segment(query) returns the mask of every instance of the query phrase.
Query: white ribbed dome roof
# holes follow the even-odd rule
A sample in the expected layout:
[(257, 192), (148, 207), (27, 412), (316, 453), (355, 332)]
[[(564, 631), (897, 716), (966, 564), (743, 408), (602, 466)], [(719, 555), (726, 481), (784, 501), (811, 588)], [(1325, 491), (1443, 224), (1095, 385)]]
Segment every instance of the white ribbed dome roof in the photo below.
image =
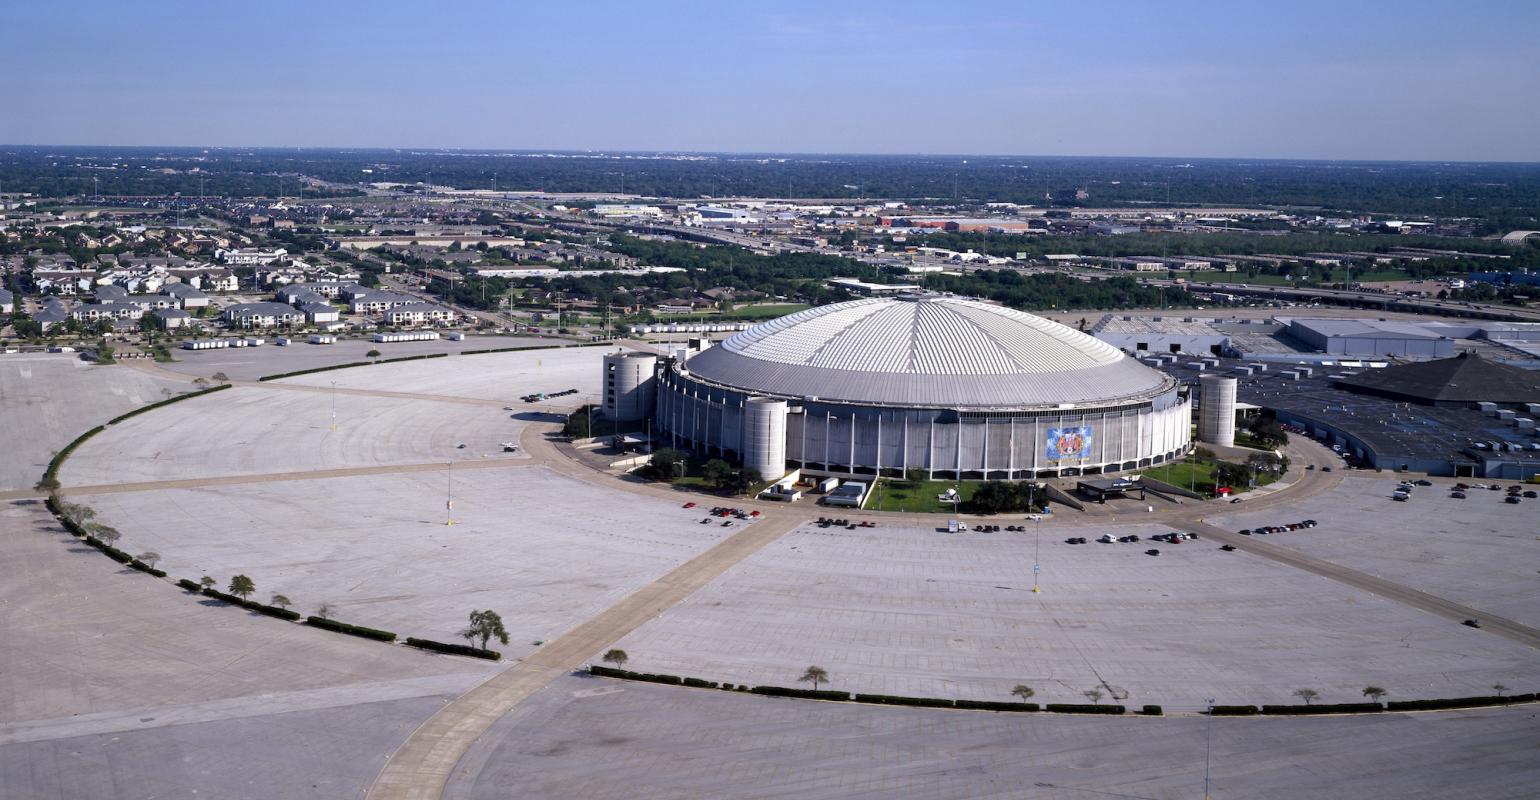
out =
[(814, 308), (755, 326), (688, 360), (689, 372), (714, 382), (777, 395), (897, 405), (941, 405), (951, 407), (1024, 407), (1121, 399), (1169, 386), (1169, 378), (1130, 359), (1113, 346), (1042, 317), (978, 301), (946, 296), (923, 296), (860, 300)]

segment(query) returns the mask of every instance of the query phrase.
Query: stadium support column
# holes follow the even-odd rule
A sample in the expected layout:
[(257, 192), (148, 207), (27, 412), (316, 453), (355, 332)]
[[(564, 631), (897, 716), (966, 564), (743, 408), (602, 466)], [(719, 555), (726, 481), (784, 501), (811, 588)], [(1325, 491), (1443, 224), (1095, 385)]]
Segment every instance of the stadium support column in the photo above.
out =
[(743, 408), (743, 462), (746, 468), (757, 472), (764, 480), (778, 480), (786, 474), (785, 453), (786, 426), (788, 409), (786, 401), (762, 397), (747, 399)]
[(1205, 442), (1226, 447), (1234, 446), (1236, 396), (1238, 383), (1235, 377), (1216, 375), (1204, 375), (1200, 378), (1199, 439)]

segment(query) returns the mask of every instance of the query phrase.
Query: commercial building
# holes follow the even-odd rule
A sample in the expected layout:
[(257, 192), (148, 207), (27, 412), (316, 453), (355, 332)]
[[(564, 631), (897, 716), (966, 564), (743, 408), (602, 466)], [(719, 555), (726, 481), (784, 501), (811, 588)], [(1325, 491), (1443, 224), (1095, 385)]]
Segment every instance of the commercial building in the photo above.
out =
[(272, 302), (258, 302), (254, 303), (236, 304), (226, 307), (223, 313), (223, 319), (233, 327), (246, 328), (259, 328), (297, 325), (303, 323), (305, 319), (303, 312), (284, 304)]
[(1327, 354), (1337, 355), (1415, 358), (1446, 358), (1454, 354), (1454, 338), (1440, 331), (1431, 324), (1399, 322), (1380, 320), (1327, 319), (1291, 319), (1289, 323), (1289, 334), (1309, 346)]
[(446, 324), (454, 320), (454, 312), (448, 309), (420, 302), (397, 305), (382, 311), (383, 322), (393, 326), (405, 326), (429, 324)]
[(1143, 468), (1181, 456), (1189, 445), (1190, 406), (1175, 380), (1076, 330), (1033, 315), (974, 300), (928, 293), (826, 305), (757, 325), (697, 354), (658, 359), (653, 414), (655, 436), (668, 445), (738, 459), (767, 478), (779, 478), (790, 467), (829, 474), (895, 474), (918, 468), (934, 478), (1021, 479), (1095, 474)]

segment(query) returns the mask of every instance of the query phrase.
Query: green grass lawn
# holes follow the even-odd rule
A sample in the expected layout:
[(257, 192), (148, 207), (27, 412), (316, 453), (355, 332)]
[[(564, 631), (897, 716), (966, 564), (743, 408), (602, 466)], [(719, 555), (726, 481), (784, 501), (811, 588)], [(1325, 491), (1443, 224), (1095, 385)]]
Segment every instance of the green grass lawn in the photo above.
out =
[(654, 314), (653, 319), (658, 322), (687, 322), (696, 321), (704, 323), (737, 320), (749, 321), (771, 319), (811, 308), (806, 304), (788, 303), (786, 304), (764, 304), (747, 306), (727, 312), (712, 310), (686, 314)]
[(927, 481), (912, 485), (899, 479), (879, 481), (865, 508), (874, 511), (949, 513), (953, 512), (953, 504), (940, 502), (936, 497), (952, 488), (956, 488), (965, 507), (982, 482), (976, 481)]
[[(1178, 487), (1192, 490), (1206, 497), (1215, 497), (1214, 469), (1216, 464), (1212, 462), (1199, 462), (1191, 463), (1183, 461), (1164, 464), (1158, 467), (1142, 470), (1139, 474)], [(1256, 476), (1256, 483), (1259, 487), (1274, 483), (1282, 476), (1259, 472)], [(1231, 487), (1243, 492), (1247, 487)]]

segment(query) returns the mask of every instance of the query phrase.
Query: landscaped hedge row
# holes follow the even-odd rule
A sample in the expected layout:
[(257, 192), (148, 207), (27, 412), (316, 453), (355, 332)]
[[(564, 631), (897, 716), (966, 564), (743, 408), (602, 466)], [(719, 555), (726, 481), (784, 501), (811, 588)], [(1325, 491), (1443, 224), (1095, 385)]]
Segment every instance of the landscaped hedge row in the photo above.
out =
[(1050, 712), (1059, 713), (1093, 714), (1120, 715), (1125, 713), (1125, 707), (1121, 705), (1107, 705), (1109, 706), (1078, 704), (1048, 704), (1045, 709)]
[(1040, 710), (1040, 706), (1036, 703), (970, 700), (960, 699), (955, 701), (955, 707), (959, 709), (986, 710), (1008, 712), (1036, 712)]
[(150, 574), (155, 577), (162, 578), (166, 577), (167, 573), (144, 562), (135, 559), (129, 562), (128, 566), (143, 572)]
[(1163, 708), (1159, 705), (1147, 704), (1142, 707), (1140, 714), (1146, 716), (1163, 716)]
[(1212, 716), (1248, 716), (1260, 714), (1260, 710), (1257, 706), (1251, 705), (1224, 705), (1220, 706), (1216, 705), (1211, 707), (1210, 712)]
[(1392, 701), (1386, 704), (1389, 711), (1435, 710), (1483, 707), (1532, 702), (1536, 699), (1536, 695), (1532, 693), (1512, 696), (1481, 696), (1403, 701)]
[(857, 694), (852, 697), (855, 702), (888, 705), (946, 708), (954, 708), (954, 701), (948, 699), (934, 698), (927, 698), (865, 694)]
[(447, 357), (450, 353), (430, 353), (376, 360), (374, 363), (390, 363)]
[(190, 592), (202, 592), (202, 586), (197, 582), (186, 578), (180, 579), (176, 582), (178, 586)]
[(448, 654), (467, 656), (495, 661), (500, 660), (502, 654), (497, 651), (469, 646), (408, 637), (405, 641), (406, 645), (422, 649)]
[(468, 355), (523, 351), (562, 349), (573, 347), (611, 346), (612, 342), (606, 341), (604, 342), (590, 342), (570, 344), (558, 344), (480, 349), (460, 351), (459, 355)]
[(228, 383), (206, 389), (179, 395), (137, 408), (118, 416), (81, 434), (59, 451), (51, 460), (44, 474), (45, 480), (56, 480), (58, 472), (65, 460), (81, 445), (110, 426), (146, 412), (185, 400), (230, 388)]
[(771, 686), (754, 686), (749, 692), (767, 696), (838, 701), (848, 701), (852, 698), (849, 692), (839, 691), (802, 689)]
[(362, 361), (312, 368), (258, 377), (258, 381), (263, 382), (285, 378), (334, 370), (371, 365), (373, 361)]
[(298, 612), (275, 606), (266, 605), (253, 601), (243, 599), (237, 596), (218, 591), (212, 588), (202, 589), (203, 594), (258, 613), (290, 621), (298, 621), (301, 616)]
[(394, 642), (396, 638), (396, 633), (348, 624), (315, 616), (305, 617), (305, 624), (327, 630), (385, 642)]
[(123, 564), (129, 564), (134, 561), (133, 555), (105, 543), (100, 540), (93, 537), (87, 536), (84, 541), (89, 545), (101, 551), (116, 562)]
[(1327, 714), (1366, 713), (1384, 712), (1385, 708), (1381, 703), (1348, 703), (1344, 704), (1298, 705), (1263, 705), (1261, 713), (1265, 715), (1304, 715)]

